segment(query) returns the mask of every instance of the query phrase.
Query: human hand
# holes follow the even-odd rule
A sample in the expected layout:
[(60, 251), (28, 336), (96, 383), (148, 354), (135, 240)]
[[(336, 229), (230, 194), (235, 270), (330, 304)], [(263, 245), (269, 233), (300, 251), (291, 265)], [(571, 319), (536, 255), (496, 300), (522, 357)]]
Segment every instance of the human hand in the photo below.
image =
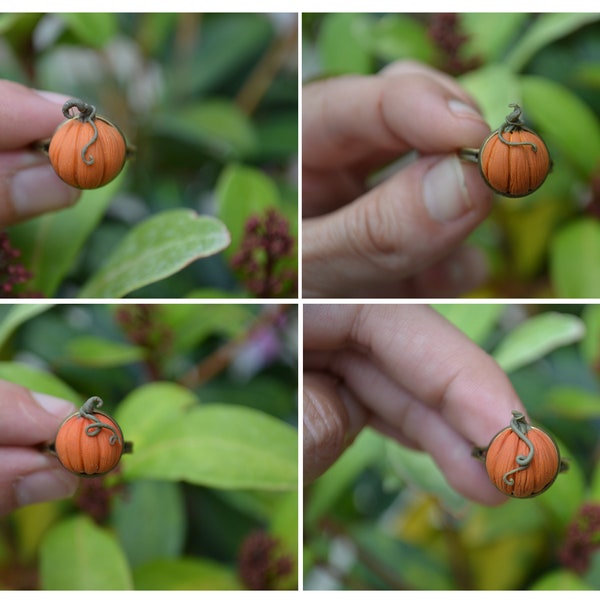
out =
[(70, 206), (80, 197), (80, 191), (64, 183), (55, 173), (47, 157), (41, 152), (31, 150), (31, 144), (52, 135), (57, 127), (64, 119), (61, 108), (67, 98), (53, 93), (36, 91), (10, 81), (0, 80), (0, 127), (2, 131), (0, 138), (0, 227), (5, 227), (48, 211), (56, 210)]
[[(493, 195), (483, 180), (476, 165), (460, 162), (455, 153), (462, 147), (479, 147), (490, 131), (470, 98), (451, 77), (413, 61), (392, 64), (376, 76), (347, 76), (306, 85), (303, 94), (303, 292), (305, 297), (447, 297), (461, 294), (482, 282), (487, 271), (483, 257), (473, 248), (461, 246), (466, 237), (490, 213)], [(372, 189), (367, 188), (367, 179), (371, 173), (415, 149), (420, 157)]]
[(5, 381), (0, 380), (0, 516), (7, 514), (16, 508), (29, 504), (65, 497), (73, 494), (78, 484), (78, 479), (63, 468), (55, 458), (35, 447), (54, 440), (62, 420), (74, 412), (75, 408), (71, 403), (51, 396), (31, 392), (25, 388)]
[(526, 413), (506, 375), (492, 358), (430, 307), (422, 305), (376, 305), (372, 306), (332, 305), (304, 305), (304, 479), (307, 484), (331, 466), (365, 426), (370, 425), (411, 448), (426, 451), (433, 457), (448, 481), (458, 492), (475, 501), (493, 506), (507, 499), (490, 482), (482, 464), (471, 456), (473, 445), (485, 447), (497, 432), (506, 427), (513, 409)]

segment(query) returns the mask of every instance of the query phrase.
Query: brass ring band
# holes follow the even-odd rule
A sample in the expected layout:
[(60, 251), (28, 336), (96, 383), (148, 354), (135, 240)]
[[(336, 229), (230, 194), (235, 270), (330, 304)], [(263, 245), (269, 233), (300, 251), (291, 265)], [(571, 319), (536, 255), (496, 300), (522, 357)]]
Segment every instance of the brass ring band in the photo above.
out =
[(458, 155), (460, 159), (469, 162), (477, 164), (479, 163), (480, 150), (475, 148), (463, 148), (459, 150)]

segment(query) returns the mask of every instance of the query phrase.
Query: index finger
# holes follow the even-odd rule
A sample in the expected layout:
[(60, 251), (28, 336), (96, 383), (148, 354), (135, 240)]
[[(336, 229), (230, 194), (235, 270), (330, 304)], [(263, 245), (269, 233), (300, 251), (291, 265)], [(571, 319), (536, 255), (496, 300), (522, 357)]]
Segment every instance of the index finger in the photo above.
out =
[(478, 147), (489, 132), (489, 127), (478, 112), (472, 99), (452, 79), (426, 67), (411, 63), (395, 67), (375, 76), (349, 76), (330, 79), (307, 85), (303, 91), (303, 163), (308, 167), (317, 169), (347, 166), (377, 156), (399, 155), (413, 148), (424, 153), (445, 153), (455, 151), (462, 147)]
[(0, 151), (14, 150), (26, 147), (34, 142), (51, 136), (56, 128), (64, 119), (61, 109), (62, 96), (51, 94), (44, 95), (24, 86), (4, 79), (0, 84), (0, 125), (2, 129), (2, 136), (0, 136)]
[[(497, 432), (508, 424), (512, 409), (525, 411), (507, 376), (493, 359), (433, 309), (422, 305), (392, 305), (359, 306), (305, 305), (304, 326), (304, 346), (306, 350), (331, 350), (347, 347), (354, 347), (365, 353), (392, 379), (414, 396), (441, 414), (452, 427), (466, 439), (480, 446), (485, 446)], [(305, 366), (310, 367), (310, 357), (305, 357)]]

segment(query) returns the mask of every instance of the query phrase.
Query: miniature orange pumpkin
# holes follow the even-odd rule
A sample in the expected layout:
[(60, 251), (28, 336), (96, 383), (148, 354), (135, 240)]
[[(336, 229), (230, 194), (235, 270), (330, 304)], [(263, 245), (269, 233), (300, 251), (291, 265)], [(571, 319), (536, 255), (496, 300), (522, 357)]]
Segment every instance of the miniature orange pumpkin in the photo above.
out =
[[(96, 116), (94, 107), (79, 100), (70, 100), (63, 106), (63, 114), (69, 119), (59, 126), (51, 139), (48, 151), (50, 162), (60, 178), (71, 186), (83, 189), (91, 189), (103, 186), (113, 180), (123, 169), (127, 156), (127, 146), (125, 138), (118, 128), (102, 117)], [(69, 112), (74, 106), (80, 110), (80, 114), (72, 118)]]
[(500, 139), (500, 131), (494, 132), (484, 143), (480, 152), (480, 169), (485, 180), (494, 191), (510, 197), (519, 197), (527, 195), (539, 188), (547, 177), (551, 167), (551, 159), (545, 143), (538, 135), (531, 131), (520, 128), (510, 132), (504, 131)]
[(485, 467), (490, 479), (499, 490), (505, 494), (519, 498), (526, 498), (538, 495), (544, 491), (553, 483), (561, 469), (561, 461), (558, 447), (550, 436), (542, 430), (528, 425), (523, 414), (514, 410), (511, 426), (504, 429), (497, 434), (490, 444), (485, 455)]
[(54, 445), (54, 450), (59, 460), (64, 467), (77, 475), (91, 477), (102, 475), (110, 471), (117, 465), (126, 446), (121, 429), (114, 419), (96, 409), (102, 402), (100, 398), (94, 397), (88, 400), (79, 412), (73, 414), (64, 421), (59, 430)]

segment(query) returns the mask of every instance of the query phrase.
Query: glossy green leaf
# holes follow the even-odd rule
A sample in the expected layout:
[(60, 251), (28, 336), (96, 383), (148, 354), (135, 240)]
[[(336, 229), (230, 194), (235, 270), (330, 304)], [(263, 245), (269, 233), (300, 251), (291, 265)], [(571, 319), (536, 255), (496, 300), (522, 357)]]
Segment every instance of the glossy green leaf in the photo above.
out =
[(73, 267), (90, 235), (97, 227), (102, 217), (122, 183), (123, 175), (100, 189), (85, 191), (76, 205), (68, 209), (50, 213), (10, 228), (10, 237), (22, 251), (24, 263), (35, 276), (27, 285), (47, 297), (53, 297), (60, 284)]
[(412, 484), (418, 489), (433, 495), (447, 508), (454, 512), (458, 512), (466, 506), (467, 501), (450, 486), (439, 468), (431, 456), (426, 453), (409, 449), (393, 441), (386, 441), (386, 448), (392, 469), (403, 481)]
[(104, 47), (117, 34), (119, 27), (116, 14), (112, 13), (62, 13), (61, 16), (67, 23), (69, 28), (77, 37), (84, 44), (100, 48)]
[(550, 272), (556, 295), (560, 297), (573, 298), (581, 298), (600, 297), (600, 262), (598, 258), (600, 254), (600, 223), (591, 219), (581, 219), (562, 228), (555, 236), (550, 249)]
[(0, 378), (5, 380), (28, 388), (36, 392), (43, 393), (65, 399), (78, 404), (82, 401), (79, 394), (50, 372), (43, 371), (28, 365), (16, 362), (0, 362)]
[(14, 305), (4, 305), (0, 307), (0, 346), (4, 345), (8, 339), (12, 334), (20, 325), (39, 314), (46, 311), (54, 305), (51, 304), (18, 304)]
[(460, 51), (468, 56), (481, 59), (487, 63), (494, 61), (500, 61), (514, 40), (516, 35), (524, 22), (529, 18), (528, 13), (464, 13), (460, 15), (460, 21), (461, 29), (467, 38)]
[(247, 166), (232, 164), (227, 167), (220, 176), (217, 186), (218, 215), (226, 224), (231, 234), (231, 244), (224, 254), (230, 255), (237, 251), (243, 237), (245, 223), (250, 216), (263, 215), (267, 209), (278, 206), (280, 202), (279, 192), (273, 180), (261, 171)]
[(431, 306), (477, 344), (482, 344), (493, 330), (500, 316), (505, 309), (505, 305), (497, 304), (481, 304), (477, 305), (467, 304), (435, 304)]
[(521, 70), (537, 52), (555, 40), (559, 39), (578, 29), (584, 25), (598, 20), (598, 15), (594, 13), (558, 13), (556, 14), (540, 14), (528, 28), (520, 40), (513, 46), (511, 51), (505, 59), (505, 63), (511, 68), (517, 71)]
[(67, 345), (66, 350), (67, 356), (73, 363), (99, 368), (104, 368), (125, 365), (141, 361), (145, 356), (145, 350), (140, 347), (117, 342), (104, 338), (92, 336), (80, 336), (72, 339)]
[(499, 364), (507, 373), (525, 366), (543, 357), (557, 348), (573, 343), (581, 339), (585, 333), (585, 329), (581, 319), (572, 315), (560, 313), (548, 312), (530, 318), (510, 332), (506, 336), (494, 351), (493, 356)]
[(372, 60), (369, 44), (372, 24), (370, 16), (364, 14), (342, 13), (328, 13), (323, 18), (317, 42), (323, 71), (328, 74), (362, 73), (367, 74), (371, 72)]
[(477, 101), (484, 117), (492, 130), (497, 129), (504, 122), (505, 118), (512, 110), (508, 104), (521, 102), (521, 93), (518, 76), (503, 64), (492, 63), (481, 67), (458, 78), (460, 83)]
[(162, 431), (163, 427), (179, 420), (198, 402), (194, 394), (182, 386), (169, 382), (156, 382), (139, 387), (120, 402), (114, 415), (125, 433), (126, 438), (134, 442), (135, 453), (141, 448), (152, 445), (154, 437)]
[(185, 505), (183, 495), (177, 484), (169, 482), (140, 480), (129, 483), (125, 495), (116, 497), (111, 516), (112, 525), (131, 566), (136, 567), (157, 559), (178, 557), (181, 553), (184, 545), (186, 533)]
[(589, 419), (600, 418), (600, 395), (581, 388), (562, 386), (555, 386), (548, 390), (543, 406), (548, 413), (563, 417), (572, 420), (585, 420)]
[(154, 126), (170, 135), (200, 146), (225, 159), (234, 157), (239, 158), (249, 155), (256, 149), (257, 137), (252, 123), (233, 101), (222, 99), (210, 99), (175, 112), (170, 112), (157, 118)]
[(45, 590), (125, 590), (132, 589), (132, 579), (126, 559), (119, 545), (112, 534), (94, 524), (89, 517), (81, 515), (60, 522), (49, 531), (41, 545), (40, 552), (40, 569), (41, 587)]
[(600, 122), (591, 108), (568, 88), (547, 78), (538, 76), (525, 76), (520, 79), (522, 91), (523, 106), (528, 107), (535, 122), (535, 126), (543, 136), (549, 147), (556, 146), (586, 179), (598, 168), (598, 156), (600, 156)]
[(163, 425), (152, 437), (139, 444), (123, 466), (126, 478), (148, 478), (175, 481), (181, 480), (196, 484), (226, 489), (245, 489), (284, 490), (297, 489), (297, 431), (283, 422), (256, 410), (240, 406), (212, 404), (194, 408), (179, 418)]
[(135, 590), (240, 590), (241, 586), (234, 570), (219, 563), (208, 559), (190, 558), (183, 558), (175, 560), (158, 560), (142, 565), (134, 571)]
[(226, 248), (230, 240), (226, 227), (217, 219), (206, 216), (199, 216), (195, 212), (184, 209), (177, 209), (157, 214), (133, 228), (109, 257), (100, 270), (94, 275), (81, 292), (80, 297), (120, 298), (133, 291), (151, 283), (165, 278), (177, 272), (194, 261), (214, 254)]

